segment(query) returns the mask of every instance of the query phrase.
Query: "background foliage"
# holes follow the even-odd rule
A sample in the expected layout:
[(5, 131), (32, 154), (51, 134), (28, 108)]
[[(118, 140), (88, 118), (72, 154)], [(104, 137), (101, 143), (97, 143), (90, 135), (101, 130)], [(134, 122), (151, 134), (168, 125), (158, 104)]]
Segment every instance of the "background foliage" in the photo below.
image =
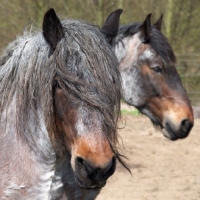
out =
[(138, 21), (143, 21), (148, 13), (152, 13), (152, 23), (156, 21), (162, 13), (164, 16), (162, 30), (169, 40), (177, 56), (178, 60), (177, 66), (178, 70), (181, 74), (184, 84), (189, 92), (194, 103), (200, 101), (200, 53), (200, 43), (199, 39), (200, 33), (200, 1), (198, 0), (55, 0), (0, 0), (0, 47), (0, 51), (4, 49), (7, 44), (13, 40), (19, 35), (22, 34), (24, 29), (31, 26), (32, 24), (36, 24), (40, 28), (42, 23), (43, 15), (52, 6), (61, 17), (65, 17), (86, 20), (96, 25), (101, 26), (109, 13), (118, 8), (122, 8), (124, 11), (121, 17), (121, 24), (125, 24)]

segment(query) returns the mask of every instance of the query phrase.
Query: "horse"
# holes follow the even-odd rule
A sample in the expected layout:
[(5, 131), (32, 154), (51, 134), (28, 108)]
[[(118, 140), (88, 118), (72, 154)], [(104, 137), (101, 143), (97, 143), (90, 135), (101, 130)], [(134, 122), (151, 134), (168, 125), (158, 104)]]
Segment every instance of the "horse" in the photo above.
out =
[(119, 33), (114, 39), (112, 43), (113, 49), (118, 59), (120, 72), (122, 80), (122, 97), (127, 104), (134, 106), (143, 114), (149, 117), (155, 127), (162, 130), (164, 136), (171, 140), (175, 140), (187, 137), (194, 123), (193, 112), (187, 93), (181, 82), (180, 77), (175, 67), (176, 62), (176, 58), (171, 46), (166, 37), (162, 34), (161, 29), (163, 15), (151, 26), (151, 14), (149, 14), (143, 22), (138, 22), (126, 25), (122, 25), (119, 29)]
[(109, 177), (114, 173), (117, 160), (126, 167), (118, 148), (117, 122), (120, 115), (121, 80), (118, 68), (118, 62), (110, 44), (117, 33), (119, 24), (119, 17), (123, 10), (119, 9), (109, 15), (101, 29), (86, 22), (75, 20), (60, 20), (53, 9), (49, 9), (44, 15), (42, 31), (25, 31), (24, 35), (10, 43), (0, 58), (0, 176), (0, 200), (17, 200), (21, 199), (32, 200), (56, 200), (61, 198), (64, 193), (67, 199), (94, 199)]

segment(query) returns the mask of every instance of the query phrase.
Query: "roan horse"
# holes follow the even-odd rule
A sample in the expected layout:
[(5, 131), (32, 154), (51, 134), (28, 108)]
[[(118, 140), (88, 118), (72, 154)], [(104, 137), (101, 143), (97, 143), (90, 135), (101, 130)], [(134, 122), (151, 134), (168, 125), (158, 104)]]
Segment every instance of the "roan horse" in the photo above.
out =
[(116, 10), (110, 15), (100, 30), (88, 23), (72, 20), (60, 21), (52, 8), (44, 15), (43, 32), (26, 33), (9, 45), (0, 59), (0, 144), (0, 200), (10, 199), (15, 200), (50, 200), (60, 199), (64, 192), (63, 186), (65, 183), (65, 194), (67, 199), (94, 199), (100, 188), (106, 184), (106, 180), (115, 172), (116, 160), (124, 164), (117, 149), (117, 122), (120, 110), (120, 93), (121, 83), (117, 60), (108, 42), (117, 34), (119, 19), (122, 10)]
[(156, 127), (162, 128), (163, 135), (170, 139), (174, 140), (187, 137), (193, 125), (193, 113), (187, 93), (182, 84), (175, 67), (176, 59), (172, 49), (165, 36), (161, 33), (162, 15), (160, 18), (154, 25), (151, 25), (151, 13), (146, 18), (143, 23), (139, 23), (139, 22), (127, 25), (121, 26), (117, 36), (113, 41), (112, 45), (119, 62), (119, 67), (122, 80), (123, 99), (130, 105), (134, 106), (142, 113), (148, 116)]

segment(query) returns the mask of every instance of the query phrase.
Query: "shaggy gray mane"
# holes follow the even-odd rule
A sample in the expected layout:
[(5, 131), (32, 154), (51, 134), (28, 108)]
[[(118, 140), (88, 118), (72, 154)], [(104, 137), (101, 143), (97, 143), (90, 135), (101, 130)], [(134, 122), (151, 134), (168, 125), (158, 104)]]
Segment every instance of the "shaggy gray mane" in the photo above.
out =
[(53, 82), (57, 79), (59, 86), (65, 91), (66, 95), (70, 92), (75, 98), (79, 99), (101, 114), (105, 130), (110, 135), (107, 135), (113, 150), (121, 163), (121, 159), (116, 147), (117, 141), (117, 123), (120, 110), (120, 92), (121, 88), (120, 77), (118, 70), (117, 60), (108, 43), (98, 28), (83, 22), (72, 20), (61, 21), (65, 35), (58, 44), (53, 54), (49, 55), (50, 49), (41, 32), (35, 32), (29, 33), (25, 32), (23, 36), (18, 38), (9, 45), (0, 59), (0, 107), (1, 113), (10, 107), (11, 102), (15, 99), (16, 107), (16, 128), (20, 136), (29, 143), (30, 147), (34, 149), (37, 144), (35, 144), (35, 138), (40, 136), (31, 129), (26, 133), (24, 129), (28, 129), (30, 125), (27, 121), (34, 112), (34, 120), (37, 121), (42, 116), (38, 116), (38, 110), (41, 110), (41, 114), (45, 121), (48, 132), (55, 149), (60, 152), (62, 141), (55, 140), (56, 136), (53, 102)]

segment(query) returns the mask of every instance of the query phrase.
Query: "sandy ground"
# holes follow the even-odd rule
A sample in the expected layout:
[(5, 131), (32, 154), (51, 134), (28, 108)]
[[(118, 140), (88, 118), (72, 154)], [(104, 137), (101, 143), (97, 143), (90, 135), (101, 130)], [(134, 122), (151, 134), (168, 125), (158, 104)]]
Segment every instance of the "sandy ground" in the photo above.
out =
[(125, 128), (119, 131), (123, 141), (125, 149), (122, 152), (130, 159), (127, 162), (131, 168), (132, 174), (131, 176), (122, 166), (118, 164), (116, 172), (108, 181), (107, 185), (102, 190), (97, 200), (200, 200), (200, 119), (196, 119), (194, 127), (189, 135), (185, 140), (171, 141), (164, 137), (161, 132), (155, 131), (149, 119), (143, 116), (136, 117), (125, 114), (124, 118), (126, 122)]

